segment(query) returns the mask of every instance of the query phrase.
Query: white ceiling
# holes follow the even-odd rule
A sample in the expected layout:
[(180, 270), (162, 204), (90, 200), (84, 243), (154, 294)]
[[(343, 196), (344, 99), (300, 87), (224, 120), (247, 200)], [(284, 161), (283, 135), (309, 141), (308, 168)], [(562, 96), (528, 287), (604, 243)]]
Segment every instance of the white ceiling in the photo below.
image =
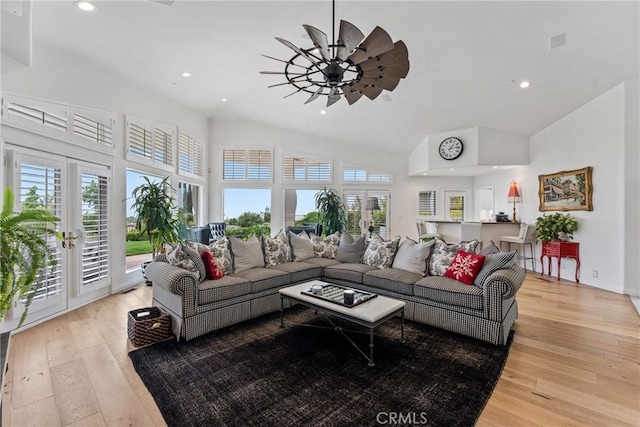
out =
[[(411, 67), (408, 75), (390, 95), (391, 101), (362, 99), (350, 107), (344, 99), (327, 109), (327, 115), (320, 115), (325, 97), (303, 106), (308, 96), (301, 94), (282, 99), (293, 90), (288, 86), (267, 89), (268, 85), (284, 81), (283, 77), (258, 74), (262, 70), (281, 70), (284, 64), (261, 57), (260, 53), (288, 60), (294, 53), (274, 39), (276, 35), (305, 48), (312, 46), (301, 25), (310, 24), (331, 35), (331, 1), (197, 1), (177, 0), (171, 7), (148, 1), (97, 1), (98, 10), (90, 14), (76, 9), (71, 1), (35, 1), (32, 6), (33, 41), (70, 50), (137, 84), (197, 110), (214, 119), (242, 118), (401, 153), (409, 153), (429, 134), (477, 126), (532, 135), (622, 81), (639, 76), (639, 2), (549, 2), (361, 1), (336, 3), (336, 18), (350, 21), (368, 35), (377, 24), (386, 30), (394, 40), (402, 39), (408, 47)], [(566, 33), (568, 45), (549, 51), (548, 37)], [(510, 81), (531, 80), (531, 87), (525, 91)], [(191, 78), (180, 77), (185, 70), (193, 73)]]

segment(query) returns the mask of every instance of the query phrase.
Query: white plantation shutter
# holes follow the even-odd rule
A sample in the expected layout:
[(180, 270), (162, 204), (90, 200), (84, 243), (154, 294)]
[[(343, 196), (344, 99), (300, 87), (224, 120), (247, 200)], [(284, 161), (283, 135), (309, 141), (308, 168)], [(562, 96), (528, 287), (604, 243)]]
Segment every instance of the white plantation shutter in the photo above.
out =
[(358, 169), (343, 169), (343, 181), (354, 181), (358, 182), (359, 181), (363, 182), (366, 181), (366, 170)]
[(302, 155), (290, 153), (283, 153), (282, 158), (282, 182), (325, 182), (330, 183), (332, 179), (332, 162), (328, 160), (306, 157)]
[(272, 182), (273, 158), (271, 149), (223, 149), (223, 180), (263, 182)]
[(420, 191), (418, 194), (418, 216), (423, 217), (432, 217), (436, 216), (436, 210), (437, 206), (436, 201), (436, 190), (428, 190), (426, 191)]
[(81, 183), (83, 198), (81, 210), (82, 218), (82, 225), (86, 234), (82, 250), (82, 285), (86, 286), (108, 277), (109, 273), (108, 240), (109, 233), (108, 222), (108, 177), (90, 173), (83, 173), (81, 177)]
[(69, 112), (68, 106), (11, 95), (4, 95), (2, 104), (6, 104), (6, 108), (3, 108), (3, 121), (21, 126), (37, 132), (41, 134), (53, 136), (63, 139), (67, 139), (67, 132)]
[(387, 173), (377, 172), (372, 172), (365, 169), (344, 165), (343, 167), (342, 176), (343, 182), (350, 183), (365, 183), (365, 182), (377, 184), (388, 184), (392, 183), (392, 175)]
[(129, 122), (128, 125), (128, 134), (129, 152), (136, 155), (151, 159), (152, 153), (152, 131), (137, 124)]
[(201, 144), (184, 133), (179, 133), (179, 156), (178, 167), (180, 173), (186, 173), (200, 176), (204, 176), (204, 167), (203, 148)]
[(145, 119), (127, 115), (126, 124), (127, 159), (150, 165), (170, 171), (174, 170), (175, 127), (169, 124)]
[(368, 175), (368, 181), (370, 182), (391, 183), (392, 181), (391, 175), (387, 174), (381, 174), (379, 173), (377, 174), (372, 173)]
[(347, 232), (356, 239), (362, 235), (361, 223), (361, 219), (363, 219), (363, 214), (366, 203), (366, 195), (362, 192), (346, 192), (344, 200), (347, 212)]
[(94, 142), (101, 145), (109, 147), (113, 147), (113, 127), (116, 119), (106, 117), (102, 117), (82, 111), (73, 112), (73, 126), (72, 128), (73, 138), (80, 142)]

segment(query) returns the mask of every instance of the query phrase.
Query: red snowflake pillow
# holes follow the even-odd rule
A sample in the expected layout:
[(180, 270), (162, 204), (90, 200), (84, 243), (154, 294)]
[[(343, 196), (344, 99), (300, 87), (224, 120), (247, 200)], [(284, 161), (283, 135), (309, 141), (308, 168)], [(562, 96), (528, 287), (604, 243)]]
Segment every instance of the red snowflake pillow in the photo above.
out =
[(467, 252), (463, 250), (458, 250), (453, 260), (445, 271), (444, 276), (457, 280), (468, 285), (472, 285), (475, 278), (482, 268), (486, 256)]
[(216, 280), (221, 279), (225, 275), (224, 271), (218, 264), (214, 258), (211, 252), (204, 250), (200, 254), (205, 266), (206, 273), (207, 279), (212, 280)]

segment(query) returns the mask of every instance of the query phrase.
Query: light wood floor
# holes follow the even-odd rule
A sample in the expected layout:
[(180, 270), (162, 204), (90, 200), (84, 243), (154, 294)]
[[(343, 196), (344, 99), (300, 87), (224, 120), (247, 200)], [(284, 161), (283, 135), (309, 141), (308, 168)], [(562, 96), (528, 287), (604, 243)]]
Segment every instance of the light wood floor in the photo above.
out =
[[(626, 297), (575, 283), (543, 279), (530, 274), (518, 295), (520, 317), (515, 325), (515, 339), (503, 374), (479, 421), (477, 426), (581, 426), (592, 425), (607, 426), (640, 425), (640, 328), (637, 314)], [(35, 327), (13, 335), (8, 356), (9, 368), (3, 386), (3, 426), (41, 426), (130, 426), (164, 425), (163, 419), (152, 398), (135, 372), (127, 355), (128, 349), (126, 319), (128, 310), (150, 305), (152, 288), (142, 286), (128, 293), (111, 296)]]

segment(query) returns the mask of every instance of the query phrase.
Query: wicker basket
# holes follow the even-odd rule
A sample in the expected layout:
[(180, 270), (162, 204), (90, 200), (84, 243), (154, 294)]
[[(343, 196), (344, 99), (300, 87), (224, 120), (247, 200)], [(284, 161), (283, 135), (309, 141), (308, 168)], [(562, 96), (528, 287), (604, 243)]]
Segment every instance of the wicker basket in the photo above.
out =
[(173, 336), (171, 324), (171, 317), (156, 307), (150, 307), (133, 310), (128, 313), (128, 336), (134, 346), (139, 347), (149, 345), (159, 341), (167, 339)]

